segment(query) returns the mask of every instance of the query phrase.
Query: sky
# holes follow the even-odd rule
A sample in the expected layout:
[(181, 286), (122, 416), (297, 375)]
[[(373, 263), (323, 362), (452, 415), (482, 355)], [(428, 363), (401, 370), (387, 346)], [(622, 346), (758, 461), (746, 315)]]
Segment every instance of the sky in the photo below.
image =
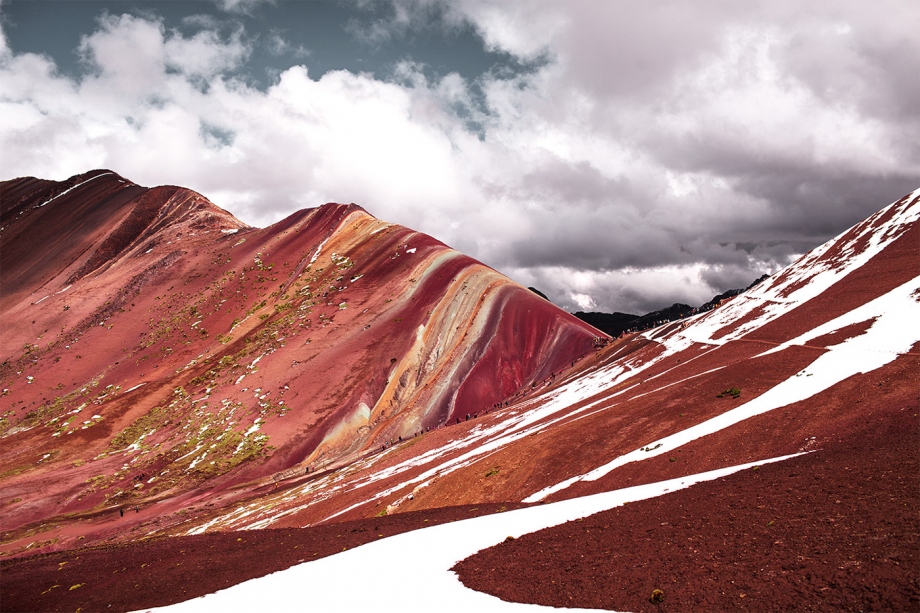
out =
[(1, 0), (0, 5), (0, 180), (26, 175), (59, 180), (95, 168), (109, 168), (142, 185), (176, 184), (195, 189), (248, 224), (265, 227), (298, 210), (330, 202), (355, 202), (379, 218), (418, 229), (540, 291), (566, 310), (642, 313), (680, 302), (696, 305), (727, 289), (746, 286), (763, 272), (773, 272), (920, 185), (920, 4), (912, 0), (788, 2), (696, 2), (421, 0), (268, 1)]

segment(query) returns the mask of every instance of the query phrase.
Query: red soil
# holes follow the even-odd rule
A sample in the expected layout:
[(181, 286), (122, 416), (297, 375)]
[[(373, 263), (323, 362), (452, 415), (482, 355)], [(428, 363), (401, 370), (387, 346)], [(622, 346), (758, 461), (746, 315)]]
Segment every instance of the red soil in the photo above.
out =
[(216, 532), (193, 536), (156, 538), (123, 545), (109, 545), (58, 552), (0, 562), (3, 579), (3, 610), (20, 612), (93, 611), (127, 611), (167, 605), (203, 595), (307, 561), (317, 559), (382, 538), (429, 526), (521, 507), (525, 504), (451, 507), (301, 529), (290, 528), (233, 532)]
[[(454, 569), (466, 586), (512, 601), (547, 605), (636, 611), (893, 610), (920, 610), (920, 485), (920, 431), (915, 400), (911, 406), (893, 404), (882, 407), (860, 428), (851, 430), (841, 439), (829, 440), (813, 453), (750, 470), (653, 499), (630, 504), (580, 520), (527, 535), (483, 551), (459, 563)], [(663, 591), (664, 601), (654, 605), (650, 600), (655, 589)]]

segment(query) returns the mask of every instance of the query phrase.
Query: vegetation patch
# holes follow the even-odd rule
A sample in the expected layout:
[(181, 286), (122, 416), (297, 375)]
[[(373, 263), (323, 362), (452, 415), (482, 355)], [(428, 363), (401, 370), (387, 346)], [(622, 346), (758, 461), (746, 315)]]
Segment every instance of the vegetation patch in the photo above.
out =
[[(5, 434), (14, 426), (24, 428), (29, 428), (37, 426), (47, 426), (55, 429), (54, 436), (58, 436), (68, 430), (70, 424), (80, 412), (90, 404), (100, 405), (121, 390), (120, 386), (110, 385), (90, 399), (99, 384), (98, 378), (92, 380), (84, 386), (65, 395), (58, 397), (27, 413), (14, 423), (12, 411), (7, 411), (0, 422), (0, 434)], [(79, 406), (74, 407), (79, 400)]]
[(730, 396), (735, 399), (739, 398), (741, 394), (741, 389), (737, 387), (733, 387), (722, 391), (722, 392), (717, 395), (717, 398), (722, 398), (728, 396)]

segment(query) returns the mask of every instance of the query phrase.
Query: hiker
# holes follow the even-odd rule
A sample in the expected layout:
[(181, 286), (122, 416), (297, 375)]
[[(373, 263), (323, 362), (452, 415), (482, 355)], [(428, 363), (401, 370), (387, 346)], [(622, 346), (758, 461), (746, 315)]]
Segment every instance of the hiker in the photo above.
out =
[(120, 515), (120, 517), (123, 517), (124, 515), (124, 509), (122, 508), (119, 509)]

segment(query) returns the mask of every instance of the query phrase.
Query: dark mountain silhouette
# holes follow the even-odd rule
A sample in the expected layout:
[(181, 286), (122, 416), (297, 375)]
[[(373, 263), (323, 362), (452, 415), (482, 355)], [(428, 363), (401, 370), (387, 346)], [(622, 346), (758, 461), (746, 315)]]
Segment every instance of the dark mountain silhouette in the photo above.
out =
[[(749, 290), (770, 276), (765, 274), (743, 289), (732, 289), (717, 295), (702, 305), (695, 307), (681, 303), (676, 303), (667, 308), (651, 312), (644, 315), (636, 315), (618, 312), (611, 313), (595, 312), (574, 312), (575, 316), (596, 328), (613, 337), (617, 337), (628, 331), (633, 332), (645, 330), (652, 327), (708, 311), (719, 306), (729, 299)], [(534, 288), (528, 288), (535, 292)]]

